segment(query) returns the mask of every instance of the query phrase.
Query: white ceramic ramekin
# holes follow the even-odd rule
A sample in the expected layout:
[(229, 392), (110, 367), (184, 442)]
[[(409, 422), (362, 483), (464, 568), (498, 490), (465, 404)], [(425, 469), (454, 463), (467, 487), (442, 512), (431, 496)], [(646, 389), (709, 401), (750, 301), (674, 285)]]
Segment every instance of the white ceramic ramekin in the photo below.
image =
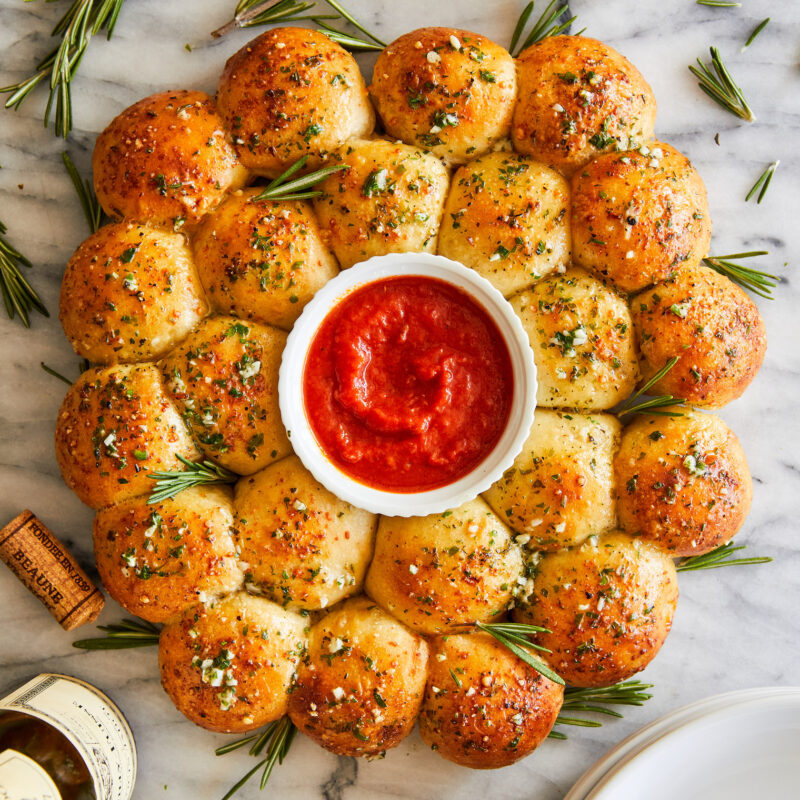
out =
[[(529, 433), (533, 420), (536, 392), (536, 370), (527, 336), (511, 306), (489, 282), (474, 271), (444, 257), (421, 253), (403, 253), (375, 257), (343, 271), (320, 290), (306, 307), (291, 331), (284, 351), (279, 378), (279, 396), (281, 415), (295, 452), (316, 480), (337, 496), (357, 507), (376, 513), (392, 516), (419, 516), (443, 512), (474, 498), (487, 489), (512, 465)], [(499, 441), (491, 453), (467, 475), (445, 487), (419, 492), (392, 492), (370, 487), (351, 478), (330, 461), (316, 440), (306, 415), (303, 393), (303, 375), (307, 352), (317, 330), (331, 309), (352, 291), (373, 282), (391, 277), (417, 275), (443, 280), (463, 290), (491, 316), (507, 345), (513, 370), (514, 394), (507, 425)]]

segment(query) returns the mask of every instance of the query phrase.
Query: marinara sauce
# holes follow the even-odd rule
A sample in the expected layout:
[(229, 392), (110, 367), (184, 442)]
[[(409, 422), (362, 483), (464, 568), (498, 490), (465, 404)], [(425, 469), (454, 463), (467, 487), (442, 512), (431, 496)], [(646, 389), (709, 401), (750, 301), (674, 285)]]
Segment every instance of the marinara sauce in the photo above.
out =
[(417, 492), (445, 486), (466, 475), (492, 451), (507, 424), (514, 391), (512, 367), (508, 349), (495, 323), (483, 308), (461, 290), (441, 280), (420, 276), (381, 279), (353, 291), (332, 309), (319, 328), (308, 351), (303, 378), (305, 412), (319, 444), (330, 460), (349, 476), (373, 488), (398, 492)]

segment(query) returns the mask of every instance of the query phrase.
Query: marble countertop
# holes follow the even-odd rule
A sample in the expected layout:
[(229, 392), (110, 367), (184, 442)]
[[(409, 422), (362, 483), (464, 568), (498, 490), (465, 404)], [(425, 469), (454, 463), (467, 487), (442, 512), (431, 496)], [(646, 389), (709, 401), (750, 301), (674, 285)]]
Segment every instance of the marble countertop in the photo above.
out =
[[(301, 736), (270, 782), (270, 796), (292, 799), (445, 798), (480, 796), (557, 800), (594, 760), (638, 727), (679, 706), (710, 694), (754, 686), (800, 685), (800, 553), (796, 542), (800, 489), (800, 424), (795, 406), (800, 392), (797, 262), (800, 257), (800, 72), (800, 4), (745, 0), (739, 10), (697, 6), (693, 0), (572, 0), (570, 6), (587, 32), (617, 48), (638, 66), (655, 90), (659, 105), (657, 135), (688, 154), (708, 185), (714, 225), (713, 252), (722, 253), (767, 249), (765, 264), (786, 277), (774, 301), (758, 300), (769, 333), (769, 349), (763, 369), (745, 396), (720, 413), (742, 440), (755, 480), (754, 508), (739, 538), (754, 553), (774, 556), (772, 565), (685, 574), (681, 581), (681, 599), (672, 635), (643, 678), (656, 685), (653, 701), (598, 729), (571, 729), (569, 742), (547, 741), (532, 757), (499, 772), (475, 772), (456, 767), (432, 754), (415, 733), (384, 760), (370, 763), (332, 756)], [(0, 693), (43, 671), (66, 672), (101, 686), (119, 703), (135, 730), (141, 763), (135, 798), (217, 798), (252, 765), (244, 753), (214, 759), (213, 751), (224, 739), (185, 722), (159, 687), (155, 649), (82, 654), (70, 642), (93, 633), (88, 628), (65, 634), (7, 570), (0, 567)], [(225, 59), (255, 34), (246, 30), (212, 42), (207, 33), (227, 20), (235, 0), (132, 0), (124, 6), (113, 41), (98, 38), (90, 47), (74, 86), (75, 128), (66, 146), (85, 173), (95, 136), (116, 113), (145, 95), (170, 88), (197, 88), (212, 92)], [(62, 483), (53, 453), (52, 433), (64, 385), (40, 370), (39, 361), (75, 377), (79, 366), (55, 318), (33, 317), (31, 330), (0, 318), (0, 525), (28, 506), (65, 541), (91, 570), (91, 513)], [(86, 234), (85, 222), (59, 157), (65, 145), (40, 125), (46, 92), (39, 92), (18, 112), (0, 111), (0, 215), (13, 242), (36, 264), (31, 277), (51, 311), (56, 311), (63, 265)], [(387, 41), (414, 27), (434, 23), (472, 29), (506, 43), (524, 0), (347, 0), (347, 7)], [(49, 31), (66, 4), (0, 0), (0, 85), (20, 79), (50, 47)], [(722, 111), (701, 93), (685, 66), (717, 44), (750, 100), (759, 121), (749, 125)], [(782, 164), (762, 205), (744, 204), (744, 195), (766, 165), (778, 158)], [(771, 14), (772, 22), (746, 53), (739, 50), (756, 23)], [(123, 612), (110, 600), (100, 622), (119, 620)], [(368, 75), (375, 56), (358, 57)], [(249, 786), (239, 796), (255, 799), (258, 787)]]

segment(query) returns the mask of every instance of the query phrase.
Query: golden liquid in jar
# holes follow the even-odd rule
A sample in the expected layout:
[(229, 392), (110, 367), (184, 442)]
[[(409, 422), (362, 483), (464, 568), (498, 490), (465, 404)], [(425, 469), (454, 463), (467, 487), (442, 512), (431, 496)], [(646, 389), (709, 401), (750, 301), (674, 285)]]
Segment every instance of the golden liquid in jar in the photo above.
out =
[(39, 764), (50, 776), (59, 790), (62, 800), (96, 800), (91, 776), (79, 753), (69, 740), (55, 728), (36, 718), (17, 712), (0, 712), (0, 753), (10, 749), (20, 752)]

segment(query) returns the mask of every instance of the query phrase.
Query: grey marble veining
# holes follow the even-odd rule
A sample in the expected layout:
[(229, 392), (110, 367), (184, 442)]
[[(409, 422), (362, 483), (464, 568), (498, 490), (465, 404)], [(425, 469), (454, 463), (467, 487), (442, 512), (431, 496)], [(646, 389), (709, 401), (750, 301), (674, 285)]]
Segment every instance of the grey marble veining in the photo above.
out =
[[(681, 581), (681, 600), (672, 635), (643, 677), (656, 685), (654, 700), (599, 729), (573, 729), (568, 742), (547, 742), (531, 757), (499, 772), (473, 772), (451, 765), (427, 750), (416, 733), (382, 762), (358, 762), (326, 753), (300, 736), (284, 766), (276, 771), (266, 795), (291, 800), (431, 799), (490, 797), (494, 800), (558, 800), (586, 767), (629, 733), (667, 711), (713, 693), (754, 686), (800, 684), (800, 561), (796, 536), (800, 493), (800, 426), (796, 405), (800, 390), (797, 261), (800, 251), (800, 71), (800, 3), (743, 0), (742, 8), (730, 10), (698, 6), (691, 0), (574, 0), (569, 4), (587, 33), (616, 46), (638, 66), (655, 90), (659, 105), (657, 134), (691, 156), (708, 185), (714, 225), (713, 252), (722, 253), (762, 248), (772, 251), (765, 263), (786, 277), (773, 302), (759, 301), (769, 332), (769, 349), (764, 367), (746, 395), (720, 412), (744, 444), (756, 484), (753, 510), (739, 540), (776, 559), (772, 566), (686, 574)], [(215, 800), (252, 764), (242, 753), (215, 760), (212, 749), (225, 739), (198, 729), (179, 715), (159, 687), (155, 650), (84, 654), (69, 645), (89, 632), (64, 633), (6, 569), (0, 567), (0, 690), (15, 686), (42, 669), (80, 676), (106, 689), (123, 708), (134, 729), (141, 758), (136, 800), (163, 798)], [(228, 19), (234, 0), (128, 0), (113, 40), (92, 43), (75, 84), (75, 128), (66, 146), (85, 172), (95, 136), (114, 115), (144, 95), (170, 88), (213, 89), (225, 59), (255, 33), (244, 31), (214, 42), (207, 33)], [(87, 567), (91, 567), (91, 514), (62, 483), (53, 453), (52, 432), (64, 386), (38, 368), (40, 360), (69, 375), (77, 375), (77, 359), (64, 338), (57, 319), (36, 317), (31, 332), (0, 318), (0, 523), (29, 506), (64, 539)], [(8, 225), (10, 238), (36, 263), (31, 279), (54, 313), (64, 264), (86, 233), (85, 224), (59, 157), (65, 145), (41, 126), (42, 91), (15, 113), (0, 110), (0, 218)], [(386, 40), (424, 24), (446, 24), (475, 30), (506, 43), (524, 0), (347, 0), (348, 7)], [(20, 79), (49, 48), (48, 32), (66, 4), (0, 0), (0, 85)], [(759, 118), (750, 126), (723, 112), (700, 92), (686, 67), (712, 44), (719, 46)], [(744, 204), (744, 194), (768, 163), (779, 158), (782, 164), (762, 205)], [(747, 52), (738, 52), (750, 31), (766, 15), (773, 21)], [(122, 613), (111, 601), (100, 620), (114, 622)], [(375, 56), (358, 57), (368, 76)], [(259, 792), (251, 785), (240, 797), (255, 798)]]

